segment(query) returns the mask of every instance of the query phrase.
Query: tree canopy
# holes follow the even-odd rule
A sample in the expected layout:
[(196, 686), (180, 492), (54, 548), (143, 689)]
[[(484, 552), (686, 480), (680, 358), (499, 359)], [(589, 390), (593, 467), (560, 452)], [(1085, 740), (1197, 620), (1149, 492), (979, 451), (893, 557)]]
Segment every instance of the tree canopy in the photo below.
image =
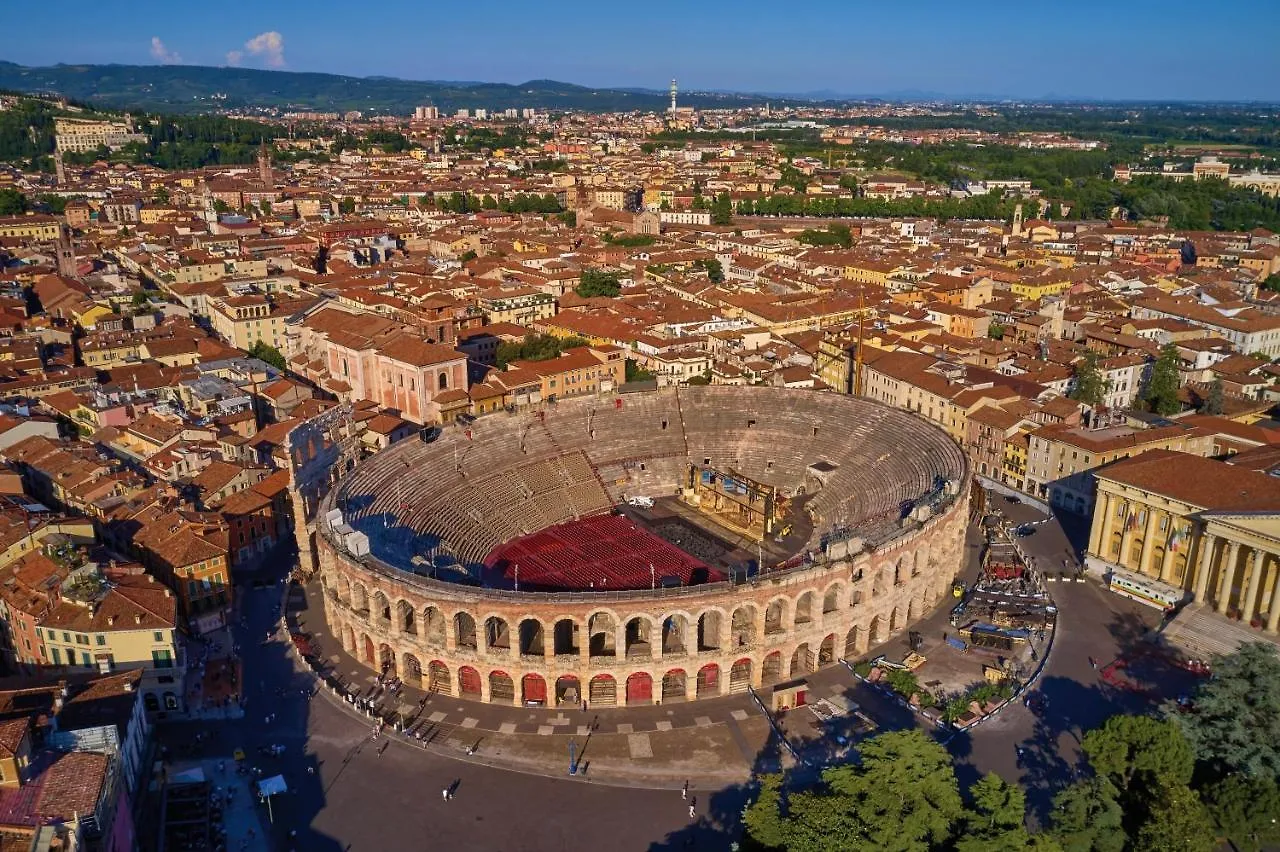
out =
[(1110, 388), (1110, 382), (1104, 376), (1100, 368), (1098, 354), (1092, 350), (1088, 350), (1079, 362), (1074, 365), (1075, 375), (1075, 385), (1068, 396), (1073, 399), (1095, 407), (1102, 404)]
[(1153, 365), (1143, 398), (1151, 412), (1165, 416), (1177, 413), (1181, 407), (1178, 395), (1180, 384), (1178, 353), (1176, 347), (1171, 343), (1164, 346)]
[(586, 298), (598, 296), (613, 297), (620, 295), (621, 289), (618, 273), (586, 267), (581, 273), (578, 285), (575, 289), (575, 293), (581, 297)]
[(539, 335), (529, 334), (521, 342), (503, 342), (499, 344), (496, 354), (497, 363), (504, 367), (513, 361), (540, 361), (555, 358), (568, 349), (589, 345), (589, 341), (578, 336), (560, 337), (543, 334)]
[(286, 360), (283, 354), (273, 346), (260, 339), (259, 338), (251, 347), (248, 351), (250, 355), (271, 365), (283, 371), (286, 367)]

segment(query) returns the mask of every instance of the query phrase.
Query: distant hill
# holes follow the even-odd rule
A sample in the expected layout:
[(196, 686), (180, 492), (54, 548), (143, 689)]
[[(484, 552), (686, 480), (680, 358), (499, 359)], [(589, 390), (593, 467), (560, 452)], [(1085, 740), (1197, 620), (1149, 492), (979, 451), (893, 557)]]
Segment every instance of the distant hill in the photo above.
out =
[[(463, 108), (505, 109), (510, 108), (566, 109), (596, 111), (663, 110), (669, 101), (666, 93), (636, 89), (596, 89), (550, 80), (533, 80), (520, 85), (440, 81), (414, 81), (383, 77), (362, 78), (328, 74), (275, 71), (242, 68), (171, 65), (60, 65), (33, 68), (0, 61), (0, 89), (30, 93), (55, 94), (100, 106), (162, 112), (197, 112), (220, 108), (274, 107), (283, 109), (408, 114), (417, 105), (435, 105), (445, 112)], [(680, 95), (681, 104), (705, 108), (742, 106), (765, 102), (765, 97), (731, 93), (692, 93)]]

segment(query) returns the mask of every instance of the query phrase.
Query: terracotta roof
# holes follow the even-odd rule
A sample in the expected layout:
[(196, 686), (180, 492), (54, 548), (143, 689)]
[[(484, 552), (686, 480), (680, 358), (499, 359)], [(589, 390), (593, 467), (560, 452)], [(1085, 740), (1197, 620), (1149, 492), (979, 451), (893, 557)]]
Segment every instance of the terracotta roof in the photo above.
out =
[(1096, 477), (1149, 491), (1205, 509), (1250, 512), (1280, 512), (1280, 479), (1272, 476), (1211, 459), (1169, 450), (1153, 449), (1132, 458), (1121, 460), (1096, 472)]

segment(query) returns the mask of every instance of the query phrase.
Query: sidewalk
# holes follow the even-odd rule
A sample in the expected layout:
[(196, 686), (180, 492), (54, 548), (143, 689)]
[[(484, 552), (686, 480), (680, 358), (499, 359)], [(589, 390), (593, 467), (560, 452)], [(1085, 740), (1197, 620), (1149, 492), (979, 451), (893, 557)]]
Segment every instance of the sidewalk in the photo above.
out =
[(230, 852), (241, 850), (256, 852), (267, 852), (271, 849), (266, 828), (266, 811), (258, 802), (253, 786), (256, 780), (253, 775), (237, 775), (234, 761), (214, 759), (170, 761), (165, 765), (169, 779), (202, 773), (211, 786), (214, 812), (221, 811), (221, 822), (226, 832), (225, 848)]

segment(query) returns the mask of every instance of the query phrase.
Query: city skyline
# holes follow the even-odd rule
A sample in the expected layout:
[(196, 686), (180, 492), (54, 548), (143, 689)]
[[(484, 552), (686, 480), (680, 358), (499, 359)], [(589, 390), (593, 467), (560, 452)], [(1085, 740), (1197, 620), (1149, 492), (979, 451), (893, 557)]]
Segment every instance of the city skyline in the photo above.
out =
[[(180, 64), (241, 67), (405, 79), (520, 83), (543, 78), (593, 87), (662, 90), (672, 76), (680, 79), (682, 89), (825, 97), (925, 97), (1094, 100), (1280, 101), (1280, 57), (1241, 49), (1232, 33), (1248, 18), (1252, 36), (1280, 35), (1280, 19), (1255, 2), (1235, 17), (1191, 17), (1197, 8), (1185, 1), (1132, 3), (1124, 20), (1114, 19), (1105, 5), (1091, 0), (1074, 5), (1068, 19), (1051, 10), (1020, 9), (1016, 18), (997, 11), (930, 2), (915, 5), (914, 19), (868, 4), (819, 1), (786, 16), (760, 2), (686, 7), (660, 1), (640, 13), (569, 2), (552, 14), (536, 15), (507, 2), (430, 11), (398, 0), (383, 3), (379, 20), (362, 27), (335, 27), (340, 6), (287, 1), (252, 16), (207, 18), (189, 10), (142, 0), (128, 18), (92, 4), (71, 2), (56, 29), (34, 29), (22, 42), (9, 45), (5, 59), (25, 65), (82, 64)], [(18, 20), (34, 20), (39, 7), (24, 2), (9, 14)], [(618, 44), (623, 32), (632, 47)]]

